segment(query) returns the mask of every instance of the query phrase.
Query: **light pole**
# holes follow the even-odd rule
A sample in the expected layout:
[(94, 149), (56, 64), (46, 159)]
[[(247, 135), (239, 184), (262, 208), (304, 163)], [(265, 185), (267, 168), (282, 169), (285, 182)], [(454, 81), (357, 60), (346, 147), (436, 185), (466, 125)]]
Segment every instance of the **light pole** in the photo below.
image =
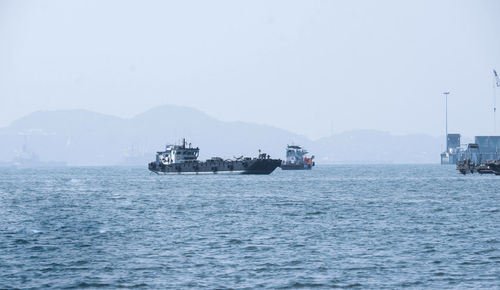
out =
[(448, 114), (447, 105), (448, 95), (451, 93), (449, 92), (443, 92), (444, 96), (445, 94), (446, 106), (446, 122), (445, 133), (446, 143), (446, 147), (445, 151), (448, 152)]

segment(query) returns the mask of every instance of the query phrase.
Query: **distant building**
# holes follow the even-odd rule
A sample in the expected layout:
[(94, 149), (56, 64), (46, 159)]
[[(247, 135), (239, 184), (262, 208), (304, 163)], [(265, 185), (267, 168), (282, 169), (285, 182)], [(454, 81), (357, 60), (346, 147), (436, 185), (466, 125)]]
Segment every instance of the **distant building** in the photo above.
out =
[(447, 151), (450, 152), (454, 151), (456, 148), (460, 148), (461, 143), (460, 145), (461, 135), (459, 134), (448, 134), (447, 139)]
[(458, 155), (457, 155), (461, 150), (460, 145), (461, 135), (459, 134), (448, 134), (447, 137), (447, 147), (445, 152), (441, 153), (441, 164), (456, 164)]
[(500, 152), (500, 136), (476, 136), (475, 139), (475, 143), (478, 144), (480, 153), (482, 156), (483, 161), (486, 160), (497, 160)]
[(475, 136), (475, 143), (472, 143), (465, 146), (461, 146), (460, 141), (460, 134), (448, 134), (447, 139), (447, 150), (441, 154), (441, 164), (455, 164), (459, 161), (466, 159), (477, 159), (477, 162), (481, 163), (487, 160), (498, 160), (500, 156), (500, 136)]

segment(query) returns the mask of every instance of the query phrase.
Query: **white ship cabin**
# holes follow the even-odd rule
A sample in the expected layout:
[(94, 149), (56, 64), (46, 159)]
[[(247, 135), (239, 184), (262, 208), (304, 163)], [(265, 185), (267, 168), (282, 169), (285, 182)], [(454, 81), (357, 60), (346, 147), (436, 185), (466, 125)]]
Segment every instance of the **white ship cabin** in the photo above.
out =
[(190, 143), (186, 147), (186, 142), (183, 138), (183, 145), (167, 145), (165, 151), (161, 151), (157, 152), (156, 157), (156, 161), (159, 165), (161, 163), (165, 165), (177, 163), (192, 162), (196, 162), (199, 155), (199, 147), (192, 148)]
[(287, 145), (286, 154), (286, 164), (302, 164), (304, 161), (304, 156), (309, 152), (307, 151), (301, 147), (296, 145)]

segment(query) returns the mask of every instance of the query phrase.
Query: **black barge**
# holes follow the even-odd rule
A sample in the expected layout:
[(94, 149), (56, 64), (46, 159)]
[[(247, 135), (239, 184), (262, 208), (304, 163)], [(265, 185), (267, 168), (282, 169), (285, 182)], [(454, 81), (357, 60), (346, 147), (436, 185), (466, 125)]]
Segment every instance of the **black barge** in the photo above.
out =
[(182, 145), (167, 145), (165, 151), (160, 151), (156, 153), (156, 160), (148, 164), (148, 169), (153, 172), (159, 174), (220, 174), (224, 173), (241, 174), (261, 174), (263, 175), (271, 173), (282, 164), (280, 159), (271, 159), (268, 154), (259, 152), (258, 158), (242, 157), (230, 160), (230, 159), (225, 160), (219, 157), (214, 157), (205, 161), (201, 161), (197, 160), (199, 153), (199, 147), (192, 148), (190, 144), (187, 147), (184, 139)]

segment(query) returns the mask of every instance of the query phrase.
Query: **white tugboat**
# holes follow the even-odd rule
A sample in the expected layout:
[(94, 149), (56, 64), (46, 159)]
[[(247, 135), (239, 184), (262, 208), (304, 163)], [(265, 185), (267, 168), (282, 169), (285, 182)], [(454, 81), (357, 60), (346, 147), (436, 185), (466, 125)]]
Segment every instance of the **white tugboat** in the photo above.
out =
[(313, 162), (314, 156), (309, 158), (305, 155), (309, 152), (300, 146), (294, 145), (288, 145), (286, 149), (286, 161), (282, 163), (281, 168), (283, 170), (310, 170), (316, 164)]
[(199, 147), (193, 148), (190, 143), (186, 147), (186, 141), (183, 139), (182, 145), (167, 145), (165, 151), (160, 151), (156, 153), (156, 160), (148, 165), (149, 170), (158, 174), (209, 174), (224, 173), (247, 174), (269, 174), (282, 164), (280, 159), (271, 159), (268, 154), (259, 152), (258, 158), (242, 157), (231, 160), (224, 160), (219, 157), (214, 157), (203, 162), (198, 160), (199, 152)]

